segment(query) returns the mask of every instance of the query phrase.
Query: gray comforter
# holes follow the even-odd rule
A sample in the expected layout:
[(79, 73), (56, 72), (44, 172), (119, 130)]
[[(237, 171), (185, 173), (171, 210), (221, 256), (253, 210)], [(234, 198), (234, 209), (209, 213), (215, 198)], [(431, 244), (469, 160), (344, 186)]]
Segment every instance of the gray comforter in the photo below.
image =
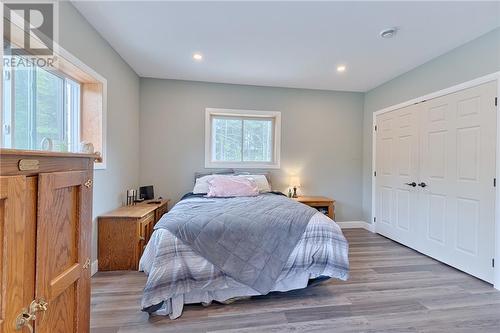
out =
[(288, 258), (304, 232), (310, 219), (317, 211), (312, 208), (289, 199), (280, 195), (267, 194), (254, 197), (234, 198), (216, 198), (208, 200), (196, 201), (187, 200), (179, 202), (170, 212), (162, 217), (154, 229), (164, 228), (188, 245), (196, 252), (233, 279), (254, 289), (263, 294), (269, 292), (275, 284)]

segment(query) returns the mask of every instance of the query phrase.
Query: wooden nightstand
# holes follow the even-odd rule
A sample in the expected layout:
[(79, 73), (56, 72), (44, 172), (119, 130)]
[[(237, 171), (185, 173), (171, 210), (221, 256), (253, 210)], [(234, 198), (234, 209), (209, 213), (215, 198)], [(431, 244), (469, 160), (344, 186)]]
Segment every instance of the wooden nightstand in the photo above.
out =
[(335, 218), (335, 200), (327, 197), (319, 196), (301, 196), (297, 198), (292, 198), (295, 200), (302, 203), (317, 209), (322, 212), (329, 217), (334, 220)]
[(124, 206), (98, 217), (98, 271), (123, 270), (137, 270), (140, 258), (146, 245), (150, 238), (155, 224), (168, 210), (169, 199), (153, 204), (149, 204), (145, 202), (130, 206)]

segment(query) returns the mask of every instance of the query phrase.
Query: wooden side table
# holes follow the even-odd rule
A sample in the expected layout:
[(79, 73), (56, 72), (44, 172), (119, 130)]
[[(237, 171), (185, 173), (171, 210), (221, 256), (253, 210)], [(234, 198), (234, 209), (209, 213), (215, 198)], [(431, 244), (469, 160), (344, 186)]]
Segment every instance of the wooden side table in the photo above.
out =
[(121, 270), (137, 270), (140, 258), (146, 245), (150, 238), (153, 231), (154, 226), (158, 221), (168, 210), (169, 199), (166, 200), (162, 200), (158, 203), (147, 203), (154, 200), (152, 200), (134, 205), (121, 207), (111, 212), (105, 214), (98, 217), (98, 266), (99, 271)]
[(302, 203), (317, 209), (325, 214), (333, 220), (335, 219), (335, 200), (327, 197), (319, 196), (301, 196), (297, 198), (292, 198), (295, 200)]

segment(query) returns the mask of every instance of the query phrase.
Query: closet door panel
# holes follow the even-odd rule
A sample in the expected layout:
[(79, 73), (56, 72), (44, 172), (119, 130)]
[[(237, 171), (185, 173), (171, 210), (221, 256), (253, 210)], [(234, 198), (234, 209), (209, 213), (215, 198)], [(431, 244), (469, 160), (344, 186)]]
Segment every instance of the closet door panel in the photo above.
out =
[(377, 201), (377, 232), (411, 246), (414, 240), (415, 224), (418, 194), (416, 190), (416, 182), (418, 178), (418, 106), (409, 106), (409, 107), (387, 113), (377, 117), (377, 157), (376, 164), (377, 176), (376, 181)]
[(496, 91), (496, 83), (492, 82), (422, 103), (423, 108), (421, 125), (421, 179), (427, 186), (421, 189), (422, 222), (425, 227), (419, 240), (418, 250), (487, 281), (493, 281), (493, 270), (491, 263), (494, 253), (494, 201), (495, 195), (493, 183), (496, 163), (496, 109), (493, 102)]
[(90, 250), (91, 206), (91, 188), (92, 182), (91, 173), (87, 171), (70, 171), (44, 174), (39, 174), (39, 193), (37, 235), (36, 286), (36, 299), (45, 299), (48, 303), (48, 309), (40, 314), (36, 321), (36, 333), (52, 333), (89, 332), (89, 312)]
[(463, 91), (455, 96), (457, 120), (457, 220), (453, 252), (462, 254), (463, 258), (455, 261), (460, 268), (487, 281), (492, 282), (494, 271), (492, 265), (492, 260), (494, 256), (495, 210), (495, 189), (493, 185), (493, 179), (496, 173), (496, 123), (497, 111), (493, 101), (497, 93), (497, 86), (496, 81)]
[(396, 235), (404, 242), (410, 246), (414, 245), (417, 212), (418, 192), (416, 186), (409, 185), (417, 182), (418, 178), (419, 146), (418, 115), (419, 109), (419, 105), (413, 105), (402, 109), (397, 112), (396, 145), (397, 154), (395, 186), (397, 195), (395, 201), (396, 210), (395, 214), (396, 220)]
[(376, 184), (376, 192), (377, 232), (388, 237), (394, 237), (394, 219), (393, 215), (394, 211), (393, 206), (395, 167), (394, 159), (395, 133), (394, 127), (396, 112), (390, 112), (377, 117), (377, 134), (376, 149), (377, 153), (376, 158), (376, 169), (377, 173)]
[(453, 106), (447, 95), (422, 103), (421, 123), (420, 132), (421, 145), (420, 176), (419, 183), (424, 182), (428, 187), (420, 188), (421, 194), (420, 200), (421, 212), (419, 229), (416, 247), (422, 253), (435, 257), (440, 255), (443, 259), (450, 256), (447, 249), (450, 241), (448, 233), (449, 228), (447, 224), (453, 216), (453, 204), (449, 195), (449, 190), (453, 185), (451, 180), (453, 177), (455, 161), (455, 148), (450, 131), (454, 121)]

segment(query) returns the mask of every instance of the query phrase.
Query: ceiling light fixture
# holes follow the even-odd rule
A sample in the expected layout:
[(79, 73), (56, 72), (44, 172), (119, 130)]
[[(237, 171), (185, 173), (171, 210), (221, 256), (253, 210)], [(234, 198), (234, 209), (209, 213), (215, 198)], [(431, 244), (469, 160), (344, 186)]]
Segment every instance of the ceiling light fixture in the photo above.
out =
[(192, 57), (193, 57), (193, 59), (197, 61), (201, 61), (203, 59), (203, 55), (200, 53), (194, 53)]
[(344, 65), (339, 65), (337, 68), (337, 72), (341, 73), (344, 72), (345, 72), (346, 68), (346, 66)]
[(380, 37), (388, 39), (391, 38), (393, 38), (396, 34), (398, 30), (398, 28), (394, 27), (392, 28), (384, 29), (384, 30), (380, 32)]

